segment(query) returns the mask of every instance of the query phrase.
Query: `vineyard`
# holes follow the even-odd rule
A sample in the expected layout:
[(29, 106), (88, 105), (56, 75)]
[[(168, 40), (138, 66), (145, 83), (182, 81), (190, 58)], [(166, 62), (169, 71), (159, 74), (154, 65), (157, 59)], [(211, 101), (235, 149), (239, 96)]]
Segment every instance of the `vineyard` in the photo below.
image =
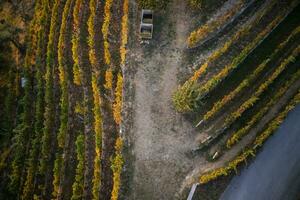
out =
[[(44, 0), (34, 2), (34, 13), (27, 29), (25, 38), (27, 45), (24, 60), (24, 67), (18, 70), (22, 77), (15, 72), (11, 73), (11, 81), (9, 93), (11, 100), (7, 99), (6, 108), (14, 108), (16, 120), (11, 119), (13, 113), (7, 113), (7, 120), (15, 121), (7, 128), (7, 134), (1, 138), (1, 199), (118, 199), (119, 194), (121, 169), (123, 165), (122, 148), (123, 139), (120, 133), (123, 79), (122, 70), (125, 63), (128, 26), (128, 0), (120, 1), (102, 1), (62, 0), (50, 1)], [(17, 85), (12, 83), (22, 78), (24, 84), (18, 95), (15, 93)]]
[[(1, 3), (0, 32), (0, 59), (1, 63), (0, 76), (0, 199), (44, 200), (57, 199), (102, 199), (107, 200), (130, 199), (186, 199), (191, 186), (199, 183), (194, 199), (218, 199), (229, 181), (262, 150), (262, 146), (275, 132), (290, 112), (300, 101), (300, 2), (296, 0), (224, 0), (220, 1), (196, 0), (118, 0), (53, 0), (26, 0), (22, 8), (17, 8), (17, 4)], [(142, 44), (139, 32), (141, 9), (154, 9), (154, 26), (153, 39), (146, 44)], [(7, 22), (17, 26), (13, 36), (7, 36), (13, 29)], [(26, 16), (16, 15), (27, 7)]]
[[(193, 157), (204, 156), (206, 164), (197, 165), (189, 174), (182, 185), (181, 192), (185, 192), (191, 183), (207, 184), (220, 177), (238, 173), (238, 169), (254, 157), (260, 147), (265, 141), (278, 127), (290, 110), (297, 105), (299, 93), (299, 20), (295, 20), (299, 15), (295, 13), (299, 10), (298, 1), (290, 1), (286, 8), (281, 7), (275, 17), (272, 12), (280, 7), (280, 1), (266, 1), (260, 5), (254, 7), (255, 2), (243, 5), (248, 7), (242, 12), (250, 12), (248, 8), (257, 9), (254, 15), (248, 16), (248, 20), (232, 33), (208, 55), (206, 59), (196, 59), (193, 64), (195, 70), (186, 81), (182, 83), (174, 93), (172, 98), (175, 109), (187, 116), (187, 119), (193, 123), (197, 133), (193, 136), (198, 145), (191, 149)], [(229, 19), (235, 20), (233, 16), (247, 15), (246, 13), (236, 14), (235, 6), (242, 6), (237, 3), (230, 11), (209, 21), (191, 33), (187, 40), (188, 45), (192, 50), (192, 54), (197, 57), (196, 52), (201, 52), (201, 45), (205, 46), (206, 39), (209, 43), (216, 36), (221, 37), (222, 31), (232, 23)]]

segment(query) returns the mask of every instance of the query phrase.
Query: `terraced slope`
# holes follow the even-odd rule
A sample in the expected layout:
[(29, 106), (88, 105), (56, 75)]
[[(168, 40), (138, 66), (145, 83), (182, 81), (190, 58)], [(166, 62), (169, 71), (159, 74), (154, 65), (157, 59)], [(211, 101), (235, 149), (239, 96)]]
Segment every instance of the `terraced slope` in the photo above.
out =
[[(276, 127), (263, 136), (256, 135), (264, 128), (268, 121), (277, 116), (284, 106), (288, 104), (289, 100), (299, 90), (299, 23), (297, 11), (298, 6), (269, 34), (245, 57), (237, 57), (243, 59), (236, 69), (227, 75), (220, 73), (220, 77), (226, 77), (218, 83), (218, 79), (214, 80), (214, 76), (206, 82), (204, 81), (205, 85), (211, 86), (210, 81), (217, 87), (205, 91), (204, 95), (200, 95), (201, 103), (196, 109), (194, 113), (189, 116), (190, 119), (196, 118), (195, 124), (200, 133), (195, 138), (199, 142), (199, 146), (193, 150), (195, 156), (204, 154), (207, 160), (212, 164), (205, 165), (201, 164), (190, 174), (183, 186), (183, 191), (186, 184), (197, 182), (197, 176), (200, 176), (199, 182), (203, 184), (215, 179), (216, 177), (227, 175), (235, 171), (240, 164), (254, 154), (256, 150), (268, 137)], [(252, 45), (246, 45), (241, 54), (246, 51), (247, 47)], [(254, 142), (253, 146), (253, 150), (251, 150), (251, 142)], [(223, 71), (228, 72), (225, 67)], [(238, 156), (240, 151), (244, 152)], [(218, 168), (212, 171), (211, 168)], [(229, 164), (224, 166), (224, 162)], [(269, 24), (273, 23), (273, 19)]]
[[(232, 176), (259, 152), (260, 148), (273, 133), (288, 114), (300, 101), (300, 0), (211, 0), (203, 1), (204, 7), (193, 10), (186, 1), (178, 0), (166, 1), (138, 0), (54, 0), (35, 0), (34, 14), (24, 36), (18, 38), (26, 45), (26, 51), (17, 55), (9, 71), (6, 90), (8, 94), (5, 100), (0, 99), (0, 105), (5, 105), (0, 123), (0, 199), (89, 199), (129, 199), (162, 200), (185, 199), (192, 184), (198, 183), (200, 190), (219, 181), (225, 186), (228, 175)], [(139, 32), (141, 5), (147, 5), (160, 2), (154, 10), (154, 35), (149, 44), (141, 43)], [(198, 198), (215, 196), (215, 190), (205, 190)], [(4, 23), (1, 16), (1, 34)]]
[[(128, 68), (125, 72), (125, 83), (128, 87), (125, 97), (125, 114), (128, 120), (124, 126), (127, 138), (126, 160), (130, 160), (125, 169), (130, 175), (124, 176), (125, 182), (130, 185), (124, 188), (124, 198), (135, 199), (167, 199), (186, 198), (186, 193), (192, 183), (206, 183), (219, 177), (234, 172), (238, 165), (256, 152), (257, 146), (250, 148), (256, 138), (256, 144), (261, 144), (267, 138), (256, 137), (269, 121), (280, 113), (299, 89), (298, 59), (299, 29), (300, 22), (297, 17), (298, 1), (291, 1), (287, 3), (269, 0), (249, 6), (239, 17), (244, 23), (228, 22), (231, 17), (224, 21), (224, 26), (233, 27), (228, 33), (220, 31), (214, 37), (212, 32), (200, 40), (212, 37), (206, 42), (192, 50), (186, 50), (187, 31), (191, 26), (183, 21), (188, 21), (189, 15), (179, 16), (171, 14), (189, 9), (179, 2), (173, 2), (165, 12), (157, 14), (157, 22), (162, 20), (155, 30), (154, 39), (149, 45), (138, 45), (138, 15), (132, 15), (132, 29), (129, 48), (130, 52)], [(191, 64), (196, 67), (196, 71), (183, 86), (178, 89), (173, 97), (173, 92), (186, 75), (183, 68)], [(174, 107), (170, 107), (172, 97), (176, 110), (189, 114), (183, 115), (174, 111)], [(136, 14), (137, 8), (133, 4), (132, 12)], [(232, 145), (225, 146), (230, 141), (234, 141)], [(173, 15), (173, 19), (169, 19), (169, 15)], [(189, 62), (191, 58), (195, 63)], [(267, 107), (260, 111), (263, 106)], [(244, 153), (240, 154), (243, 149)]]

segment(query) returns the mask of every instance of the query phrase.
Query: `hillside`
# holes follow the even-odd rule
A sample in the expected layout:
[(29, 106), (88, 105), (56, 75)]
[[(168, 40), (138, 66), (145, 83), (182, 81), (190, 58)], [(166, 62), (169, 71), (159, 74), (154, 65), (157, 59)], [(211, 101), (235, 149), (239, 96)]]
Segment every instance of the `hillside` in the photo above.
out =
[[(268, 138), (275, 132), (290, 112), (300, 101), (300, 5), (298, 0), (221, 0), (163, 0), (104, 0), (56, 0), (16, 1), (1, 2), (0, 35), (0, 107), (0, 199), (50, 199), (104, 199), (153, 200), (186, 199), (193, 184), (198, 184), (193, 199), (217, 200), (235, 175), (255, 158)], [(142, 8), (153, 9), (153, 38), (146, 41), (141, 38), (140, 25)]]

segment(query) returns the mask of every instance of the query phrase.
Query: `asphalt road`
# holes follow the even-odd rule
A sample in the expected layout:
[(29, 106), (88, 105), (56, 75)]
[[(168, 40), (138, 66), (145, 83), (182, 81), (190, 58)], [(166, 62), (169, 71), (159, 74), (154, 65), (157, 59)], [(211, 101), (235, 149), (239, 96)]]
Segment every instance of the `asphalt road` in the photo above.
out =
[(248, 168), (244, 168), (239, 176), (235, 176), (219, 200), (300, 200), (300, 106), (298, 106), (293, 110), (291, 111), (286, 119), (277, 131), (265, 144), (255, 159)]

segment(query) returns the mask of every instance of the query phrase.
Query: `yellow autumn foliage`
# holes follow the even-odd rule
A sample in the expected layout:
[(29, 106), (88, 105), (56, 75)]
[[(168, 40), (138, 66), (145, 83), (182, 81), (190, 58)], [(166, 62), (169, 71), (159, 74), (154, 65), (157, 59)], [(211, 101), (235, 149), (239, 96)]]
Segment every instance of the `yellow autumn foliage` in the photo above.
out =
[(113, 113), (114, 119), (117, 124), (120, 124), (121, 122), (121, 117), (122, 101), (122, 94), (123, 80), (122, 75), (120, 72), (117, 77), (117, 85), (115, 91), (115, 101), (113, 105)]
[(121, 62), (121, 66), (125, 64), (126, 52), (126, 47), (128, 40), (128, 14), (129, 0), (124, 0), (123, 7), (123, 13), (124, 13), (122, 17), (121, 30), (121, 39), (120, 52)]
[(232, 172), (232, 171), (236, 171), (238, 166), (243, 162), (246, 162), (247, 158), (251, 156), (255, 156), (255, 153), (258, 147), (259, 147), (266, 141), (268, 137), (274, 133), (274, 132), (279, 126), (283, 121), (284, 119), (293, 108), (300, 103), (300, 90), (298, 90), (298, 92), (288, 104), (282, 112), (270, 122), (268, 124), (264, 131), (257, 136), (254, 141), (250, 148), (246, 150), (223, 167), (218, 168), (210, 171), (203, 174), (199, 177), (199, 182), (200, 184), (204, 184), (216, 179), (221, 176), (225, 176)]
[(82, 3), (82, 1), (80, 0), (76, 0), (73, 12), (73, 24), (74, 32), (72, 36), (72, 57), (74, 62), (73, 67), (73, 72), (74, 80), (73, 80), (76, 85), (81, 85), (81, 71), (79, 65), (79, 61), (78, 57), (79, 57), (78, 53), (79, 35), (78, 37), (79, 19), (79, 13)]
[(238, 165), (243, 162), (251, 155), (251, 156), (255, 156), (254, 152), (255, 152), (254, 150), (250, 149), (248, 149), (231, 161), (224, 167), (218, 168), (209, 172), (206, 173), (200, 176), (199, 181), (200, 184), (204, 184), (216, 179), (217, 178), (221, 176), (226, 176), (232, 172), (233, 171), (235, 171), (236, 172)]
[(94, 45), (95, 45), (94, 41), (95, 31), (94, 24), (96, 8), (96, 4), (95, 0), (90, 0), (89, 3), (90, 14), (88, 20), (87, 25), (88, 23), (88, 30), (89, 36), (88, 36), (89, 54), (89, 60), (93, 68), (95, 67), (96, 63), (96, 55)]
[(239, 2), (226, 12), (222, 15), (218, 16), (215, 20), (209, 22), (203, 25), (196, 30), (192, 32), (188, 38), (188, 46), (192, 47), (195, 46), (198, 42), (202, 40), (214, 31), (216, 31), (227, 22), (231, 18), (236, 14), (237, 14), (244, 4), (245, 0), (242, 0)]
[(107, 89), (112, 89), (113, 77), (113, 73), (111, 69), (107, 69), (105, 73), (105, 83), (104, 87)]
[(297, 73), (294, 74), (291, 79), (286, 82), (276, 93), (272, 98), (259, 112), (255, 114), (247, 124), (236, 132), (232, 134), (232, 135), (226, 142), (226, 146), (228, 149), (230, 148), (238, 142), (242, 137), (248, 133), (250, 129), (257, 121), (261, 119), (268, 110), (269, 112), (269, 108), (276, 103), (281, 96), (287, 91), (291, 84), (292, 84), (297, 80), (300, 78), (300, 70), (298, 70)]
[(92, 85), (93, 95), (94, 105), (93, 109), (94, 119), (95, 142), (95, 151), (96, 155), (94, 159), (94, 168), (93, 189), (93, 199), (99, 199), (99, 190), (101, 183), (101, 156), (102, 136), (102, 124), (101, 111), (100, 107), (101, 103), (100, 94), (100, 90), (97, 83), (97, 75), (93, 74), (92, 79)]
[(105, 1), (104, 12), (104, 19), (102, 27), (102, 31), (104, 43), (104, 58), (105, 64), (110, 65), (111, 63), (111, 57), (109, 49), (110, 46), (108, 40), (109, 29), (111, 17), (111, 9), (113, 1), (114, 0), (107, 0)]
[(257, 35), (255, 39), (248, 44), (243, 49), (232, 61), (222, 68), (222, 70), (215, 75), (212, 76), (208, 81), (201, 85), (196, 82), (195, 77), (193, 77), (187, 81), (174, 93), (173, 98), (173, 102), (177, 111), (182, 112), (194, 111), (197, 107), (199, 102), (223, 80), (228, 76), (230, 72), (237, 68), (254, 48), (258, 45), (279, 22), (283, 19), (284, 15), (279, 15), (262, 31)]
[(246, 87), (248, 87), (255, 79), (267, 66), (267, 64), (277, 56), (277, 53), (285, 47), (288, 43), (292, 39), (300, 33), (300, 26), (296, 28), (295, 28), (287, 38), (282, 42), (278, 45), (271, 55), (262, 62), (261, 63), (250, 75), (246, 78), (232, 91), (228, 94), (224, 96), (221, 100), (217, 101), (213, 106), (212, 109), (205, 114), (203, 118), (205, 120), (207, 120), (214, 116), (225, 104), (229, 102), (234, 98), (235, 98), (238, 93)]
[(113, 187), (111, 195), (111, 200), (117, 200), (119, 195), (120, 184), (122, 167), (123, 167), (124, 161), (122, 154), (123, 142), (121, 138), (122, 137), (118, 137), (116, 141), (115, 148), (115, 156), (112, 160), (112, 164), (111, 168), (113, 172)]
[(258, 12), (254, 21), (250, 24), (238, 30), (233, 36), (233, 37), (226, 41), (224, 45), (215, 51), (207, 58), (206, 62), (199, 67), (199, 68), (189, 80), (196, 80), (202, 75), (205, 73), (209, 65), (210, 64), (225, 53), (233, 44), (245, 35), (248, 34), (252, 27), (254, 27), (260, 20), (263, 16), (271, 10), (276, 1), (272, 1), (268, 6), (267, 8), (263, 10)]
[(294, 62), (295, 58), (296, 57), (297, 57), (300, 52), (300, 45), (295, 49), (294, 49), (292, 53), (288, 58), (284, 59), (276, 69), (268, 78), (264, 83), (262, 83), (252, 96), (246, 101), (235, 111), (228, 116), (225, 121), (226, 124), (230, 124), (231, 123), (241, 116), (244, 112), (254, 105), (260, 98), (260, 97), (266, 90), (283, 71), (284, 70), (286, 69), (291, 62)]
[(256, 138), (254, 142), (254, 147), (255, 149), (262, 145), (267, 139), (268, 137), (274, 133), (274, 132), (280, 125), (286, 117), (290, 110), (291, 111), (297, 105), (300, 103), (300, 89), (298, 92), (290, 102), (280, 114), (268, 124), (268, 127), (257, 137)]
[(84, 108), (82, 104), (83, 103), (77, 102), (76, 101), (75, 109), (75, 113), (83, 115), (84, 113)]

